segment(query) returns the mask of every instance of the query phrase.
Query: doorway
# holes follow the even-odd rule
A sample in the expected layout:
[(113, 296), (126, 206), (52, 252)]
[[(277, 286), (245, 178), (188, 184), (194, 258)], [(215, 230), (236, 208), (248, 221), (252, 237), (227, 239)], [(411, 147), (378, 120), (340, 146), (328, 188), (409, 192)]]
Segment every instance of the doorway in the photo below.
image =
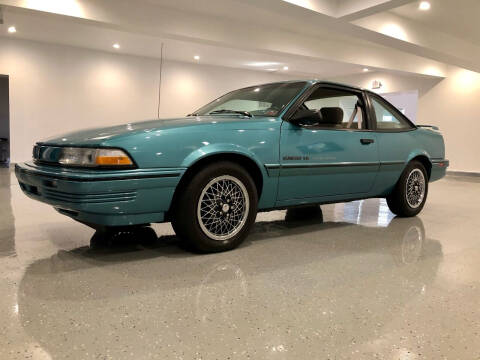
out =
[(9, 98), (9, 77), (6, 75), (0, 75), (0, 167), (8, 167), (10, 162), (10, 129)]

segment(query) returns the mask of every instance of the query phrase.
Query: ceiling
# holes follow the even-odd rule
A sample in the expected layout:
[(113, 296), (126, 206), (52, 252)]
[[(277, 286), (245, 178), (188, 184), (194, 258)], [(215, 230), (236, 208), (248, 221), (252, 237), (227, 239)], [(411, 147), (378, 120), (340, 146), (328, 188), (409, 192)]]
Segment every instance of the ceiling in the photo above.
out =
[(480, 0), (430, 0), (431, 8), (429, 11), (418, 11), (418, 3), (415, 2), (393, 9), (392, 12), (408, 19), (420, 22), (424, 25), (441, 32), (446, 33), (461, 39), (466, 39), (480, 46), (480, 26), (479, 22), (480, 10)]
[[(263, 71), (284, 73), (283, 67), (288, 66), (288, 74), (304, 78), (320, 78), (359, 73), (363, 71), (364, 66), (360, 65), (328, 60), (298, 58), (291, 55), (279, 55), (259, 52), (247, 51), (232, 48), (147, 35), (118, 30), (107, 27), (100, 26), (96, 23), (76, 21), (66, 17), (62, 17), (44, 13), (19, 11), (8, 9), (4, 12), (5, 24), (13, 24), (18, 29), (14, 36), (16, 38), (32, 40), (118, 53), (147, 57), (160, 58), (163, 44), (164, 59), (178, 61)], [(117, 50), (111, 46), (117, 42), (121, 47)], [(194, 55), (200, 55), (200, 61), (194, 60)]]
[[(139, 0), (133, 2), (129, 0), (0, 0), (3, 11), (4, 25), (0, 25), (0, 36), (28, 39), (140, 56), (159, 58), (163, 43), (165, 59), (194, 62), (193, 55), (200, 55), (199, 63), (265, 71), (284, 71), (283, 66), (288, 66), (288, 73), (300, 77), (329, 77), (359, 73), (364, 69), (399, 72), (432, 76), (445, 76), (447, 65), (454, 65), (480, 72), (480, 35), (474, 19), (479, 12), (479, 0), (430, 0), (432, 7), (428, 12), (418, 10), (419, 0), (293, 0)], [(391, 25), (392, 18), (409, 36), (403, 39), (381, 30), (384, 25)], [(17, 27), (17, 34), (8, 34), (7, 29), (11, 24)], [(112, 48), (112, 43), (119, 43), (122, 47), (117, 50)]]

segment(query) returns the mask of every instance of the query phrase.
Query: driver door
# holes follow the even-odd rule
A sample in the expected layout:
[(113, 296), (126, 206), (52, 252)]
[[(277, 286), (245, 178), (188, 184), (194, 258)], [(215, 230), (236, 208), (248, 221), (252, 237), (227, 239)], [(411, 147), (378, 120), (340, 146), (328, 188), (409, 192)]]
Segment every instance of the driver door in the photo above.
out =
[(365, 109), (365, 98), (361, 91), (340, 87), (320, 85), (305, 98), (301, 100), (296, 111), (303, 118), (284, 121), (281, 128), (279, 185), (277, 205), (285, 205), (301, 202), (307, 203), (360, 197), (369, 193), (373, 186), (379, 167), (379, 158), (376, 135), (368, 129), (368, 121)]

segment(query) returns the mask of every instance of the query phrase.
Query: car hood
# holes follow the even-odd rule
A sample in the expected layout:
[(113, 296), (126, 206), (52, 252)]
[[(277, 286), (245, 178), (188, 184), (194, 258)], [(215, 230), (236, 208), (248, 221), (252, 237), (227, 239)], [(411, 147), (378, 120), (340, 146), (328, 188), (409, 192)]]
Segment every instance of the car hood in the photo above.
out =
[(275, 118), (246, 118), (242, 116), (216, 116), (192, 116), (179, 118), (165, 119), (158, 119), (107, 127), (96, 128), (72, 132), (56, 136), (43, 141), (39, 141), (38, 144), (45, 145), (78, 146), (86, 146), (101, 145), (107, 143), (111, 140), (126, 136), (142, 133), (163, 130), (172, 130), (190, 127), (189, 131), (208, 131), (206, 127), (228, 127), (232, 129), (237, 129), (246, 128), (251, 129), (276, 120)]

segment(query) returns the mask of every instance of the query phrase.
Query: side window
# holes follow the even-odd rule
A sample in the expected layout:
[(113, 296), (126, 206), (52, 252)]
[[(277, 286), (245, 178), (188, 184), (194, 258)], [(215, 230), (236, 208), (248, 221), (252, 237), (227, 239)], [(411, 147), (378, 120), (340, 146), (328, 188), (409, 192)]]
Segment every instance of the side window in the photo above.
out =
[(404, 119), (399, 116), (395, 115), (390, 111), (379, 101), (371, 96), (372, 103), (375, 111), (377, 130), (394, 130), (409, 129), (413, 127)]
[(364, 106), (362, 99), (355, 93), (342, 90), (321, 87), (314, 91), (309, 97), (301, 106), (297, 112), (302, 118), (301, 125), (308, 128), (323, 129), (366, 129)]

